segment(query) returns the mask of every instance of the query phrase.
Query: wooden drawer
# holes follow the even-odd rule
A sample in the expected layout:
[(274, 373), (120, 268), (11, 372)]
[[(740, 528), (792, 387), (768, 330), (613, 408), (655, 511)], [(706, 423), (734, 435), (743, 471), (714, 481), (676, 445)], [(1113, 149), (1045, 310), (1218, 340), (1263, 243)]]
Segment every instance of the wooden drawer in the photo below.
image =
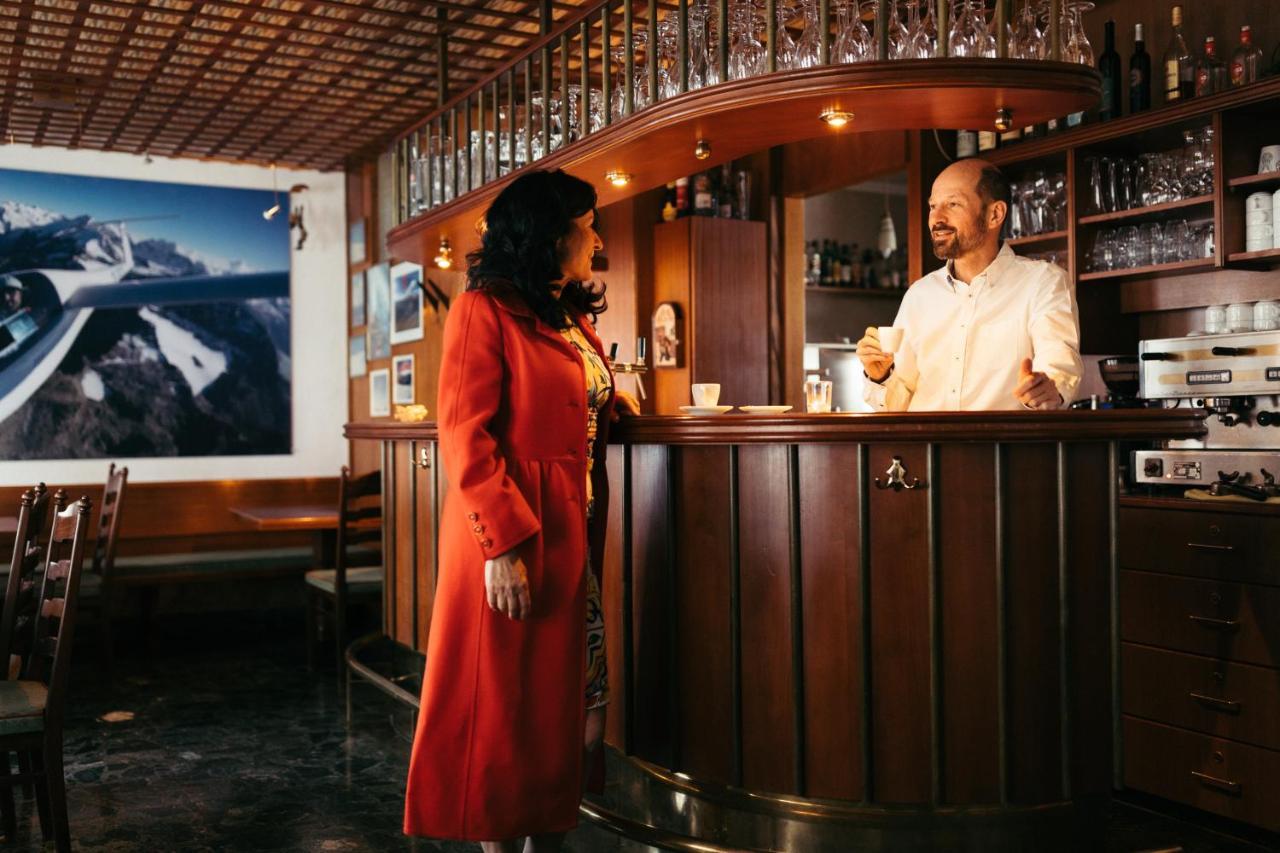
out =
[(1274, 517), (1240, 514), (1125, 507), (1119, 510), (1118, 539), (1120, 566), (1124, 568), (1275, 585), (1280, 584), (1280, 513)]
[(1124, 749), (1124, 780), (1126, 786), (1274, 831), (1280, 830), (1280, 753), (1125, 716), (1123, 723)]
[(1280, 750), (1280, 671), (1125, 643), (1122, 647), (1122, 708), (1125, 713), (1233, 740)]
[(1127, 641), (1266, 666), (1280, 666), (1280, 588), (1188, 578), (1134, 571), (1121, 571), (1120, 578), (1121, 638)]

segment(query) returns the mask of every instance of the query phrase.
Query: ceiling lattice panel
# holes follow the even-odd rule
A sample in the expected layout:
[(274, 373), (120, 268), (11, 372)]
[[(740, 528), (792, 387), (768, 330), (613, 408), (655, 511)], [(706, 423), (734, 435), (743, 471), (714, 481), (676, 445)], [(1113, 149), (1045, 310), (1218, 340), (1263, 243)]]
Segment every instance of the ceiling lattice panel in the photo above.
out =
[[(437, 104), (437, 68), (441, 33), (446, 36), (450, 89), (455, 92), (483, 78), (538, 37), (538, 3), (518, 0), (101, 0), (0, 0), (0, 64), (5, 78), (0, 94), (0, 131), (3, 141), (171, 156), (254, 162), (323, 169), (341, 169), (348, 157), (378, 149)], [(552, 4), (555, 21), (576, 7), (571, 1)]]

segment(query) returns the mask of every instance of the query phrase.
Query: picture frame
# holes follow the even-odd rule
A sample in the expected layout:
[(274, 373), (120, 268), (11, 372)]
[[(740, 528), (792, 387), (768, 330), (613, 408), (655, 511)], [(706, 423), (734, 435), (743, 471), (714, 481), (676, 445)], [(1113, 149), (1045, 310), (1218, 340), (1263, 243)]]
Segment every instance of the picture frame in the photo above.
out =
[(350, 336), (349, 342), (349, 378), (356, 378), (367, 375), (366, 342), (364, 334)]
[(349, 225), (349, 264), (363, 264), (367, 260), (366, 235), (366, 225), (364, 217), (353, 221)]
[(397, 344), (423, 339), (423, 269), (420, 265), (409, 262), (402, 262), (390, 268), (391, 296), (390, 343)]
[(355, 327), (364, 326), (366, 322), (365, 299), (365, 275), (364, 270), (351, 274), (350, 311), (350, 326)]
[(369, 405), (371, 417), (386, 417), (391, 415), (390, 394), (390, 369), (382, 368), (369, 372)]
[(366, 356), (370, 362), (390, 358), (392, 345), (391, 332), (392, 315), (390, 269), (388, 264), (382, 263), (366, 269), (366, 335), (367, 339)]
[(392, 403), (399, 405), (409, 405), (415, 403), (415, 388), (414, 365), (415, 360), (412, 354), (394, 356), (392, 363), (393, 386), (392, 391)]

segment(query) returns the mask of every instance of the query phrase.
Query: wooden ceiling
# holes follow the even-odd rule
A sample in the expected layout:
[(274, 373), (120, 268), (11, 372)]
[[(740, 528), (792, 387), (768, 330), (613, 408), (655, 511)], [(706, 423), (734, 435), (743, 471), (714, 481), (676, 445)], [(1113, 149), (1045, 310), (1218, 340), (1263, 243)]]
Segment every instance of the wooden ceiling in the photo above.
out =
[[(1, 141), (157, 155), (264, 163), (328, 170), (341, 169), (349, 158), (374, 153), (437, 105), (440, 35), (446, 36), (449, 85), (453, 94), (478, 81), (533, 42), (539, 35), (539, 3), (520, 0), (0, 0), (0, 58), (5, 78), (0, 94)], [(558, 21), (577, 8), (576, 1), (552, 3), (552, 20)]]

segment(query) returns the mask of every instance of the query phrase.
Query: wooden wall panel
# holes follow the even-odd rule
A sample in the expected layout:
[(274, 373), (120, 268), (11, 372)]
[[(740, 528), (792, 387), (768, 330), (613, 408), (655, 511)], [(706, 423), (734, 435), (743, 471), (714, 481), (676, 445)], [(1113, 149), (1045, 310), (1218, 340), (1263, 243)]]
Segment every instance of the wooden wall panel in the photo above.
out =
[(676, 703), (681, 727), (678, 746), (679, 768), (695, 776), (724, 779), (732, 774), (733, 752), (732, 734), (728, 722), (732, 717), (732, 686), (728, 662), (731, 658), (729, 541), (726, 533), (730, 522), (729, 453), (728, 446), (699, 446), (678, 448), (673, 480), (678, 548), (675, 555), (675, 641), (681, 653), (676, 656)]
[(1015, 802), (1035, 803), (1053, 800), (1060, 794), (1061, 758), (1060, 728), (1057, 723), (1060, 703), (1059, 626), (1056, 506), (1056, 450), (1053, 444), (1008, 445), (1005, 450), (1007, 555), (1008, 653), (1007, 664), (1010, 676), (1008, 738), (1010, 798)]
[(674, 578), (674, 555), (679, 546), (669, 519), (671, 508), (668, 489), (669, 448), (663, 445), (639, 445), (632, 447), (632, 478), (627, 499), (633, 511), (632, 532), (632, 658), (634, 662), (633, 692), (629, 709), (633, 754), (667, 767), (676, 767), (676, 675), (672, 667), (675, 645)]
[[(1109, 553), (1113, 521), (1110, 517), (1108, 448), (1104, 444), (1078, 444), (1066, 445), (1066, 518), (1067, 526), (1066, 549), (1070, 613), (1069, 632), (1072, 655), (1069, 661), (1071, 769), (1072, 795), (1107, 793), (1111, 787), (1112, 761), (1110, 748), (1097, 748), (1110, 743), (1112, 694), (1110, 633), (1111, 591), (1109, 562), (1099, 561), (1096, 555)], [(1079, 744), (1090, 744), (1093, 748), (1081, 749)]]
[(858, 801), (864, 797), (863, 702), (864, 679), (863, 654), (864, 601), (862, 597), (861, 510), (857, 478), (859, 447), (855, 445), (800, 445), (798, 450), (803, 612), (805, 743), (806, 795)]
[[(416, 499), (415, 523), (417, 540), (415, 552), (416, 570), (415, 582), (416, 596), (416, 649), (423, 651), (427, 648), (438, 569), (436, 515), (437, 509), (436, 479), (440, 464), (435, 444), (430, 442), (414, 443), (414, 460), (419, 463), (414, 474), (414, 487)], [(431, 467), (423, 468), (421, 464), (424, 450)]]
[(995, 447), (989, 443), (939, 446), (936, 459), (935, 498), (946, 511), (940, 513), (937, 549), (942, 637), (942, 690), (944, 715), (941, 728), (943, 751), (943, 800), (956, 803), (999, 802), (1000, 792), (997, 670), (991, 663), (998, 659), (996, 558)]
[(615, 446), (610, 448), (606, 461), (610, 490), (601, 594), (606, 634), (606, 657), (611, 698), (606, 717), (605, 741), (623, 751), (628, 751), (627, 733), (630, 696), (628, 689), (627, 664), (630, 656), (626, 652), (627, 636), (624, 603), (624, 587), (631, 582), (624, 565), (626, 544), (624, 528), (629, 496), (624, 478), (625, 458), (630, 448)]
[(742, 751), (742, 784), (753, 790), (800, 793), (796, 771), (797, 750), (803, 745), (796, 743), (796, 674), (793, 667), (795, 648), (793, 633), (801, 626), (793, 624), (791, 603), (793, 594), (791, 571), (791, 448), (785, 445), (738, 447), (739, 610), (741, 645), (740, 683)]
[(653, 295), (654, 305), (664, 302), (675, 302), (683, 313), (684, 336), (679, 366), (658, 368), (653, 371), (654, 412), (661, 414), (677, 414), (677, 406), (690, 404), (691, 361), (697, 345), (696, 328), (691, 320), (692, 306), (692, 292), (690, 252), (690, 233), (688, 219), (672, 223), (654, 226), (653, 248), (654, 280)]
[(883, 175), (904, 170), (908, 162), (907, 133), (899, 130), (889, 131), (858, 132), (854, 126), (840, 131), (831, 131), (819, 137), (782, 146), (783, 194), (792, 197), (802, 197), (833, 191)]
[(722, 404), (766, 404), (770, 402), (769, 373), (770, 355), (768, 330), (770, 317), (766, 277), (765, 227), (763, 223), (710, 218), (694, 218), (692, 222), (691, 286), (695, 349), (691, 349), (693, 372), (691, 381), (720, 383)]
[[(931, 800), (931, 737), (928, 546), (928, 489), (897, 492), (872, 488), (870, 492), (870, 603), (872, 663), (871, 692), (874, 799), (881, 803), (922, 803)], [(926, 447), (917, 444), (903, 445), (872, 444), (868, 446), (870, 476), (883, 478), (893, 456), (901, 456), (909, 475), (926, 480)]]
[(415, 598), (419, 575), (415, 534), (417, 523), (415, 484), (416, 476), (411, 468), (413, 447), (412, 442), (394, 442), (390, 472), (384, 471), (384, 476), (391, 475), (391, 493), (394, 499), (394, 509), (387, 520), (392, 526), (394, 547), (393, 552), (394, 563), (387, 567), (388, 573), (394, 572), (396, 589), (394, 631), (391, 636), (396, 641), (412, 648), (417, 643)]

